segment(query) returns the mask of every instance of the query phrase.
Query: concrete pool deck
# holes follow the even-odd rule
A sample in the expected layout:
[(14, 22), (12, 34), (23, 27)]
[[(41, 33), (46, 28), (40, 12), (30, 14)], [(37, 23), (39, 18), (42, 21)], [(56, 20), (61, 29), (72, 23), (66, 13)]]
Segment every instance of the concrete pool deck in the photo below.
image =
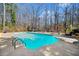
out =
[(79, 56), (79, 47), (72, 44), (70, 44), (60, 40), (60, 41), (52, 45), (43, 47), (38, 50), (34, 51), (35, 52), (30, 51), (22, 45), (20, 44), (18, 44), (16, 49), (14, 49), (11, 43), (11, 39), (0, 39), (1, 40), (0, 43), (0, 56)]
[[(30, 51), (22, 45), (20, 44), (18, 44), (16, 49), (13, 48), (12, 43), (12, 39), (9, 38), (12, 36), (12, 33), (7, 33), (9, 34), (5, 33), (7, 34), (2, 34), (4, 35), (0, 37), (6, 37), (4, 38), (0, 38), (0, 56), (79, 56), (79, 46), (75, 46), (74, 44), (70, 44), (66, 42), (61, 40), (58, 42), (52, 45), (43, 47), (38, 50), (37, 50), (34, 52)], [(8, 38), (8, 36), (9, 36), (9, 37)]]

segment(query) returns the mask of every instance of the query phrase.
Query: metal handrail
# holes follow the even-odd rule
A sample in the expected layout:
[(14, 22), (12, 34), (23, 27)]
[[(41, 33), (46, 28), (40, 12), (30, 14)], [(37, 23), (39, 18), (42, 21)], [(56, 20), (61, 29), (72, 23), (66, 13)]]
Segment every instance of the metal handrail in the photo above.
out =
[(16, 41), (20, 40), (18, 41), (20, 41), (25, 45), (27, 44), (21, 40), (18, 39), (13, 37), (12, 41), (12, 45), (14, 48), (15, 50), (16, 48)]

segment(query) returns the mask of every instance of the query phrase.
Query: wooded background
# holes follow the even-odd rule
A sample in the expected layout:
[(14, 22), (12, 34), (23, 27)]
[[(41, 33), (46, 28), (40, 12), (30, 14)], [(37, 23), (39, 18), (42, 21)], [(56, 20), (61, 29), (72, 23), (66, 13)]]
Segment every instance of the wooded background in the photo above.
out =
[[(5, 6), (5, 18), (6, 16), (5, 21), (5, 29), (9, 32), (13, 32), (17, 31), (15, 32), (22, 31), (41, 31), (54, 32), (52, 31), (57, 32), (64, 32), (64, 33), (72, 31), (72, 29), (79, 28), (79, 4), (77, 3), (66, 4), (62, 3), (64, 4), (60, 3), (27, 3), (25, 4), (21, 3), (23, 4), (19, 3), (15, 4), (16, 3), (6, 3)], [(4, 12), (3, 13), (4, 8), (3, 3), (0, 3), (0, 32), (4, 31), (3, 30)]]

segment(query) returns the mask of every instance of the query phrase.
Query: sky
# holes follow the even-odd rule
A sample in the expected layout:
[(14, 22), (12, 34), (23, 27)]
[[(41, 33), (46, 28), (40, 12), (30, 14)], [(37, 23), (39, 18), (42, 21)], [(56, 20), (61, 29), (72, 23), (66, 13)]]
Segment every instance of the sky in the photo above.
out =
[[(38, 9), (40, 10), (39, 14), (39, 17), (42, 17), (45, 13), (44, 7), (46, 7), (48, 9), (48, 13), (50, 17), (50, 12), (51, 14), (50, 9), (52, 9), (52, 13), (54, 13), (53, 9), (54, 11), (54, 5), (56, 4), (50, 3), (42, 3), (44, 4), (40, 3), (18, 3), (17, 5), (19, 9), (18, 12), (19, 13), (25, 13), (26, 11), (26, 9), (27, 7), (32, 8), (33, 5), (34, 8), (38, 8), (38, 4), (39, 5), (42, 7)], [(62, 15), (64, 8), (65, 7), (70, 4), (59, 4), (59, 8), (60, 6), (59, 11)], [(30, 10), (27, 12), (32, 12)], [(43, 12), (43, 10), (44, 10), (44, 11)]]
[[(44, 4), (40, 3), (18, 3), (17, 6), (19, 7), (19, 11), (17, 12), (21, 13), (25, 13), (25, 10), (27, 7), (32, 8), (33, 5), (34, 8), (38, 8), (38, 5), (42, 5), (40, 9), (43, 13), (42, 8), (43, 10), (45, 6), (49, 11), (50, 9), (54, 10), (54, 5), (56, 4), (50, 3), (42, 3)], [(59, 4), (59, 8), (60, 6), (59, 11), (61, 13), (63, 13), (64, 7), (65, 7), (70, 4), (65, 3), (63, 4)], [(40, 11), (39, 15), (41, 13)], [(29, 11), (30, 13), (30, 10)]]

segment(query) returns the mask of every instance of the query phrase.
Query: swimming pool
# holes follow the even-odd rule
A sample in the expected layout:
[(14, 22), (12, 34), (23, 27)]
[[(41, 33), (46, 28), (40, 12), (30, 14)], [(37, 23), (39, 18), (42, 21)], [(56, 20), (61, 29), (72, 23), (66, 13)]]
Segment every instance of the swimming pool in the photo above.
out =
[(41, 47), (53, 44), (59, 41), (57, 38), (51, 35), (45, 34), (36, 33), (28, 32), (22, 32), (18, 33), (18, 35), (15, 35), (16, 39), (21, 43), (27, 48), (31, 50), (33, 50), (41, 48)]

